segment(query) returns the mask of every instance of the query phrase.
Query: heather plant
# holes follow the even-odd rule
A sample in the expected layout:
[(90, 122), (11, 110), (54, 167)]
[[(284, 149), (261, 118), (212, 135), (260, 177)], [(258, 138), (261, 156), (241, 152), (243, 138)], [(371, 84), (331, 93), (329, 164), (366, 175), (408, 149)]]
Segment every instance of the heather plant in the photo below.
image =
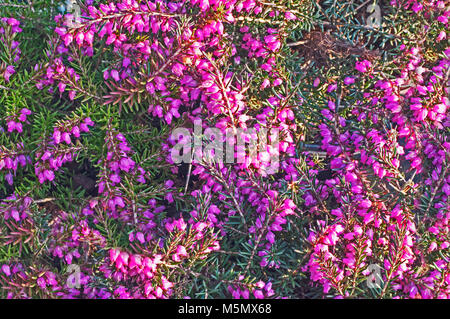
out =
[(10, 298), (448, 298), (450, 293), (449, 235), (450, 155), (450, 56), (449, 33), (450, 4), (446, 1), (296, 1), (222, 0), (139, 1), (133, 0), (57, 2), (12, 0), (0, 3), (0, 297)]

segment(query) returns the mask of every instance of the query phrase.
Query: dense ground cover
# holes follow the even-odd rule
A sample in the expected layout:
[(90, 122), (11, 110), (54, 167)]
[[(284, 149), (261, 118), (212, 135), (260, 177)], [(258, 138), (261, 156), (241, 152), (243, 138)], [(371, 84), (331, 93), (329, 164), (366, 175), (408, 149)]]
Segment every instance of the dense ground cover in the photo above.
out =
[(449, 1), (217, 0), (150, 0), (78, 1), (71, 4), (47, 0), (6, 0), (0, 2), (0, 298), (448, 298), (450, 294), (449, 220), (450, 216), (450, 55), (449, 34), (450, 5)]

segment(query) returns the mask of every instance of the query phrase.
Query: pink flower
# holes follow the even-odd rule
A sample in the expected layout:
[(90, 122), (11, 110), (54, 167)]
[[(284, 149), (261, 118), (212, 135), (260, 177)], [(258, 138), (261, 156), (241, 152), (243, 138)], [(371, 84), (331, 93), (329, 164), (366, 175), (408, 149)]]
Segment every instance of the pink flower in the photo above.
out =
[(13, 174), (12, 176), (11, 172), (10, 172), (4, 176), (5, 178), (5, 179), (10, 186), (13, 185)]
[(275, 241), (275, 236), (273, 232), (269, 231), (266, 236), (266, 240), (267, 239), (269, 243), (273, 244)]
[(37, 281), (38, 286), (42, 289), (45, 289), (47, 284), (46, 283), (45, 279), (43, 277), (39, 277), (37, 280)]
[(124, 68), (126, 68), (131, 64), (131, 60), (127, 57), (126, 56), (123, 60), (122, 64)]
[(264, 299), (264, 295), (262, 291), (260, 290), (254, 290), (254, 292), (253, 292), (256, 299)]
[(86, 117), (83, 122), (88, 126), (94, 126), (95, 124), (90, 117)]
[(19, 220), (20, 222), (20, 217), (19, 212), (16, 208), (12, 208), (11, 212), (11, 216), (14, 220), (18, 222)]
[(423, 5), (421, 3), (417, 2), (415, 2), (412, 7), (412, 10), (416, 13), (417, 13), (423, 9)]
[(60, 131), (55, 129), (53, 135), (53, 139), (56, 144), (59, 144), (61, 141), (61, 133)]
[(367, 72), (372, 66), (371, 62), (367, 60), (362, 60), (364, 61), (356, 62), (355, 69), (363, 73)]
[(327, 89), (327, 93), (330, 93), (336, 90), (337, 88), (337, 84), (335, 83), (333, 83), (329, 85)]
[(14, 121), (10, 121), (7, 123), (8, 131), (9, 132), (14, 132), (12, 131), (16, 130), (16, 124), (18, 124)]
[(10, 276), (11, 275), (10, 266), (5, 264), (3, 266), (2, 264), (2, 269), (3, 273), (7, 276)]
[(111, 261), (111, 262), (115, 262), (117, 259), (120, 253), (120, 251), (116, 249), (110, 249), (109, 252), (109, 257)]
[(372, 202), (368, 199), (365, 199), (360, 202), (360, 207), (365, 208), (370, 208), (372, 206)]
[(172, 72), (176, 75), (180, 77), (183, 75), (184, 66), (183, 65), (179, 63), (175, 63), (172, 67)]
[(132, 254), (130, 257), (129, 261), (129, 265), (128, 265), (130, 269), (136, 268), (141, 266), (142, 264), (142, 260), (141, 256), (136, 254)]
[(70, 44), (71, 42), (72, 44), (73, 38), (72, 34), (68, 33), (64, 36), (64, 42), (65, 46), (69, 46)]
[(286, 11), (285, 14), (285, 18), (288, 20), (296, 20), (297, 18), (294, 14), (289, 11)]
[(68, 96), (69, 94), (69, 99), (71, 100), (75, 100), (74, 99), (76, 95), (76, 91), (70, 90)]
[(263, 90), (270, 84), (270, 80), (268, 79), (264, 79), (260, 87), (261, 90)]
[(53, 181), (55, 176), (53, 171), (51, 170), (45, 170), (44, 172), (44, 176), (47, 180), (52, 181)]
[(114, 174), (110, 176), (110, 180), (115, 183), (120, 183), (121, 179), (117, 174)]
[(13, 18), (7, 18), (7, 24), (11, 26), (18, 26), (20, 25), (20, 21), (17, 20)]
[(63, 132), (61, 138), (62, 136), (62, 140), (66, 142), (67, 144), (71, 144), (71, 141), (70, 134), (66, 132)]
[(448, 18), (444, 15), (442, 15), (438, 17), (437, 20), (438, 21), (442, 23), (443, 24), (447, 24), (448, 22)]
[(272, 85), (273, 87), (281, 85), (283, 81), (281, 80), (283, 79), (278, 78), (275, 80), (274, 81)]
[(176, 254), (180, 255), (178, 256), (188, 257), (188, 255), (184, 246), (179, 245), (176, 250)]
[(60, 93), (63, 93), (66, 87), (66, 84), (61, 82), (58, 84), (58, 89)]
[(137, 232), (136, 234), (136, 238), (141, 244), (145, 243), (145, 238), (143, 233), (141, 232)]
[(9, 82), (10, 76), (15, 73), (15, 71), (14, 66), (10, 65), (6, 67), (6, 70), (5, 70), (3, 75), (6, 81)]
[(428, 110), (424, 108), (423, 108), (419, 110), (417, 114), (417, 120), (422, 121), (424, 121), (426, 118), (428, 114)]
[(128, 265), (129, 258), (129, 254), (126, 252), (122, 252), (118, 255), (120, 256), (117, 258), (118, 263), (120, 263), (124, 265)]
[(352, 77), (346, 77), (344, 80), (344, 84), (347, 85), (353, 84), (355, 81), (356, 80)]
[(313, 87), (317, 87), (320, 83), (320, 78), (318, 77), (316, 78), (315, 79), (313, 83)]
[(437, 35), (436, 41), (439, 42), (445, 39), (446, 39), (446, 33), (445, 31), (441, 31), (438, 36)]
[(117, 70), (113, 69), (110, 72), (112, 78), (117, 82), (121, 81), (120, 80), (119, 74)]
[(83, 33), (84, 32), (80, 32), (76, 35), (75, 39), (78, 45), (81, 46), (83, 43), (83, 41), (85, 37)]
[(80, 131), (78, 126), (75, 126), (72, 128), (72, 132), (71, 133), (77, 138), (81, 137), (80, 136)]

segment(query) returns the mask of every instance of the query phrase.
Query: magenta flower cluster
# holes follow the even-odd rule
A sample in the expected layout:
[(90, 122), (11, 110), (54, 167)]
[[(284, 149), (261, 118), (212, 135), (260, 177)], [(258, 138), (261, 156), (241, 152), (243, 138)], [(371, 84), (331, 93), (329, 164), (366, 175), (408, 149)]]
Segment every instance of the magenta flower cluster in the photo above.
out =
[(75, 144), (71, 138), (79, 139), (81, 136), (80, 134), (84, 132), (89, 132), (89, 126), (93, 126), (94, 124), (91, 119), (88, 117), (82, 120), (78, 119), (65, 121), (54, 127), (54, 131), (51, 140), (47, 142), (43, 148), (36, 152), (36, 156), (35, 173), (38, 179), (41, 184), (47, 181), (53, 181), (55, 177), (55, 172), (59, 170), (63, 165), (65, 163), (72, 161), (77, 151), (81, 150), (81, 146)]
[[(319, 75), (313, 63), (300, 63), (296, 51), (308, 50), (307, 41), (291, 42), (313, 6), (282, 1), (236, 0), (139, 1), (117, 0), (93, 5), (91, 0), (81, 6), (81, 17), (75, 25), (71, 14), (54, 16), (55, 30), (49, 38), (45, 59), (35, 65), (25, 83), (45, 101), (56, 99), (61, 103), (53, 106), (8, 106), (3, 133), (8, 144), (0, 145), (0, 172), (9, 186), (0, 205), (0, 244), (10, 245), (18, 257), (1, 264), (0, 284), (7, 288), (7, 298), (179, 298), (188, 293), (209, 297), (256, 298), (287, 298), (286, 291), (319, 297), (344, 298), (375, 296), (382, 298), (450, 298), (449, 218), (450, 176), (450, 81), (449, 10), (444, 1), (391, 0), (387, 7), (415, 21), (427, 21), (420, 32), (421, 42), (391, 37), (392, 43), (399, 44), (386, 59), (367, 54), (346, 60), (347, 68), (323, 66)], [(190, 162), (179, 164), (171, 152), (177, 144), (191, 150), (193, 141), (185, 135), (178, 139), (166, 132), (181, 127), (193, 134), (214, 127), (214, 142), (232, 147), (232, 158), (220, 158), (217, 151), (208, 150), (205, 138), (193, 152)], [(1, 18), (0, 40), (10, 53), (8, 64), (0, 64), (0, 74), (8, 86), (21, 53), (15, 38), (22, 31), (16, 18)], [(81, 191), (59, 182), (68, 167), (85, 168), (85, 172), (69, 172), (70, 176), (82, 180)], [(375, 289), (368, 284), (375, 266), (380, 270)], [(254, 147), (250, 150), (237, 143), (237, 138)], [(37, 186), (26, 193), (20, 175), (24, 183)], [(313, 31), (321, 34), (325, 43), (332, 35)], [(21, 259), (32, 251), (31, 260)], [(75, 275), (66, 272), (76, 266)]]
[(13, 18), (1, 18), (0, 23), (0, 42), (8, 55), (8, 61), (2, 61), (0, 64), (0, 73), (6, 82), (10, 82), (10, 77), (16, 72), (15, 65), (19, 61), (21, 53), (19, 46), (20, 43), (14, 39), (18, 33), (22, 32), (19, 21)]

